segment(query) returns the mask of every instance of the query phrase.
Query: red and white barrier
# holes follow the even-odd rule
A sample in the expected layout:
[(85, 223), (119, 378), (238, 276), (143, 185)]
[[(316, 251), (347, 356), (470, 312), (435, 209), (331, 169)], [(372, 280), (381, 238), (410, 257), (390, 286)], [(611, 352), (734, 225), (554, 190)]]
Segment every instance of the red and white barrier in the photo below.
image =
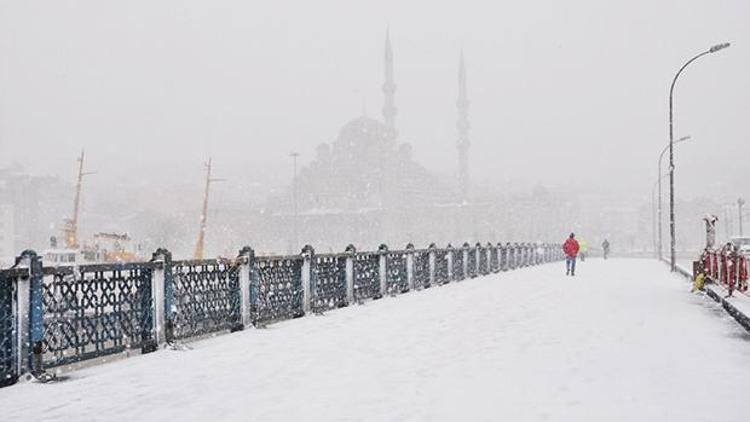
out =
[(702, 259), (702, 266), (706, 276), (715, 282), (720, 284), (728, 291), (730, 296), (736, 290), (747, 295), (748, 287), (748, 265), (746, 257), (740, 254), (729, 251), (705, 250)]

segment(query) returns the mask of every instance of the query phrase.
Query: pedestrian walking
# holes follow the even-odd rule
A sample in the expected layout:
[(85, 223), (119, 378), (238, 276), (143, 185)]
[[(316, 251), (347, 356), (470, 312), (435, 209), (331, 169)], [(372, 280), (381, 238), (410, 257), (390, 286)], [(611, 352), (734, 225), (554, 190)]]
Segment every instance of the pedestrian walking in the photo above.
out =
[(588, 248), (587, 241), (583, 239), (579, 239), (581, 240), (578, 240), (579, 248), (579, 254), (581, 262), (585, 262), (585, 257), (588, 251)]
[(575, 274), (576, 257), (577, 257), (580, 247), (578, 243), (575, 238), (575, 234), (571, 233), (564, 243), (563, 246), (563, 251), (566, 256), (566, 275), (574, 276)]
[(602, 243), (603, 257), (605, 260), (607, 259), (609, 254), (610, 244), (606, 238)]

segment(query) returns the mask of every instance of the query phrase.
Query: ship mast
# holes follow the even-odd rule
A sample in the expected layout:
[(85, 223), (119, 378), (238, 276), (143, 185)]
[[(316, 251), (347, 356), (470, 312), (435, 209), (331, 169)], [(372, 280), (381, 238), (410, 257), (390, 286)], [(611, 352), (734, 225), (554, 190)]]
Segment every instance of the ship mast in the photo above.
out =
[(78, 219), (79, 215), (82, 184), (83, 177), (94, 173), (90, 172), (83, 172), (84, 164), (84, 151), (82, 150), (79, 159), (78, 157), (79, 167), (76, 188), (76, 192), (74, 202), (74, 206), (72, 218), (67, 220), (64, 228), (65, 242), (65, 247), (68, 249), (77, 249), (79, 246), (77, 238)]
[(194, 259), (203, 259), (205, 237), (208, 207), (209, 189), (212, 182), (224, 181), (224, 179), (211, 178), (211, 157), (205, 165), (207, 172), (205, 185), (205, 189), (202, 212), (200, 219), (200, 227), (197, 241), (194, 253)]

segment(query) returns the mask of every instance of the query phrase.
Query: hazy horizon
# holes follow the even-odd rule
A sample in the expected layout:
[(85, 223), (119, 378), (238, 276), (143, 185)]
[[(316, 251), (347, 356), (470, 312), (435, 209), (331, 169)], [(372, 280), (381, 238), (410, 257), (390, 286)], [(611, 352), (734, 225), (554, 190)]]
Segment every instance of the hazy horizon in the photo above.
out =
[[(690, 134), (694, 139), (678, 148), (679, 195), (706, 194), (741, 177), (746, 165), (729, 157), (750, 157), (750, 149), (739, 127), (743, 111), (750, 109), (750, 84), (746, 77), (750, 31), (742, 19), (750, 15), (750, 6), (743, 1), (711, 2), (706, 1), (605, 3), (591, 1), (484, 7), (474, 1), (449, 4), (383, 2), (360, 4), (327, 1), (253, 6), (240, 2), (2, 2), (0, 8), (0, 50), (4, 58), (0, 71), (0, 165), (20, 162), (32, 172), (55, 174), (72, 180), (76, 154), (85, 147), (92, 167), (99, 167), (101, 180), (142, 182), (176, 173), (200, 176), (202, 162), (209, 156), (236, 176), (261, 181), (269, 173), (290, 177), (289, 151), (299, 151), (301, 165), (312, 159), (316, 145), (333, 140), (344, 123), (364, 112), (379, 119), (382, 100), (384, 34), (389, 26), (394, 48), (398, 139), (412, 143), (417, 161), (443, 174), (455, 174), (457, 72), (459, 49), (464, 48), (468, 70), (471, 174), (474, 182), (507, 180), (524, 171), (533, 182), (550, 186), (607, 184), (620, 191), (647, 191), (655, 176), (656, 156), (667, 140), (667, 94), (672, 75), (686, 59), (718, 42), (733, 42), (732, 48), (700, 60), (682, 76), (676, 94), (676, 136)], [(697, 174), (699, 168), (712, 175), (710, 180)]]

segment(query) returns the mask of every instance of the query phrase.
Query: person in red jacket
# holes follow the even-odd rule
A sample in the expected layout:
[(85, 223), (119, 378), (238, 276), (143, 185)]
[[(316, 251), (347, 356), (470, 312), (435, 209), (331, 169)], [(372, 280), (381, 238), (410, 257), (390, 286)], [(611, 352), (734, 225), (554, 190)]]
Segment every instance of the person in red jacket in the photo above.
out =
[(566, 256), (566, 269), (567, 267), (566, 275), (575, 276), (575, 270), (576, 258), (580, 248), (578, 243), (575, 239), (574, 233), (571, 233), (568, 239), (567, 238), (563, 245), (563, 250)]

